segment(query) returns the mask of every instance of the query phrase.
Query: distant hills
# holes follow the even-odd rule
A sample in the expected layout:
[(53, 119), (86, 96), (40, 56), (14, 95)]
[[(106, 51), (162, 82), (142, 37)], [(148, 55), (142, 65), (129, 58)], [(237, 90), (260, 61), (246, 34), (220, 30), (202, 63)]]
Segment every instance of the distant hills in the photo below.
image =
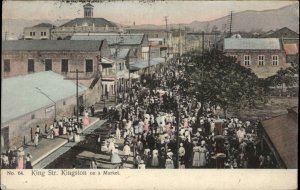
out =
[[(233, 13), (233, 23), (232, 31), (237, 32), (237, 31), (244, 32), (266, 32), (270, 30), (275, 30), (283, 27), (287, 27), (299, 33), (299, 3), (294, 4), (277, 9), (261, 11), (245, 11)], [(26, 27), (33, 26), (40, 23), (45, 22), (53, 24), (58, 26), (70, 20), (59, 20), (52, 22), (48, 20), (36, 20), (14, 19), (3, 19), (2, 27), (2, 39), (7, 31), (8, 38), (16, 38), (23, 33), (23, 28)], [(224, 31), (228, 30), (229, 20), (228, 14), (226, 16), (216, 19), (209, 21), (194, 21), (190, 23), (181, 23), (181, 25), (189, 28), (193, 31), (201, 31), (199, 30), (211, 31), (213, 27), (217, 27), (218, 30)], [(159, 25), (148, 24), (144, 25), (137, 25), (133, 28), (145, 28), (154, 29), (165, 28), (165, 25)], [(174, 28), (178, 29), (178, 24), (169, 25), (170, 28)]]

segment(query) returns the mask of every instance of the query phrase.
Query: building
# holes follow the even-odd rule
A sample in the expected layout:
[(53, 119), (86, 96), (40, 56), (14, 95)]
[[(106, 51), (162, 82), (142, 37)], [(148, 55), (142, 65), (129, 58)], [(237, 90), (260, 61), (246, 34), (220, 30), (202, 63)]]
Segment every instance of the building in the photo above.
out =
[[(2, 79), (1, 114), (1, 150), (4, 150), (9, 147), (12, 148), (22, 146), (24, 141), (29, 142), (33, 137), (35, 130), (37, 124), (44, 130), (45, 124), (50, 124), (55, 118), (59, 119), (65, 116), (72, 116), (74, 112), (74, 108), (76, 107), (76, 83), (70, 80), (65, 80), (65, 77), (51, 71), (47, 71)], [(87, 89), (84, 85), (79, 85), (78, 90), (80, 97), (84, 94)]]
[(298, 107), (294, 107), (289, 109), (287, 114), (284, 114), (270, 119), (264, 120), (260, 122), (260, 127), (262, 131), (262, 137), (261, 146), (262, 152), (271, 151), (276, 160), (278, 166), (283, 169), (298, 169)]
[(57, 26), (47, 23), (40, 23), (40, 24), (30, 27), (25, 27), (23, 33), (25, 41), (26, 40), (47, 40), (51, 39), (51, 31)]
[(111, 33), (77, 33), (72, 36), (70, 40), (106, 40), (110, 48), (121, 49), (131, 49), (137, 59), (141, 59), (147, 55), (144, 55), (142, 50), (144, 47), (148, 47), (148, 40), (146, 35), (144, 34), (131, 34)]
[(88, 89), (84, 96), (80, 97), (80, 102), (86, 106), (90, 106), (96, 102), (100, 101), (101, 95), (101, 72), (102, 66), (100, 63), (100, 57), (106, 57), (110, 58), (111, 55), (110, 50), (105, 40), (103, 41), (86, 41), (88, 40), (81, 41), (59, 40), (18, 40), (16, 41), (2, 41), (2, 56), (1, 60), (2, 74), (2, 78), (6, 78), (33, 73), (52, 70), (53, 71), (64, 76), (67, 80), (76, 80), (76, 68), (79, 72), (78, 77), (79, 83), (89, 88)]
[(93, 13), (93, 9), (94, 7), (92, 4), (88, 3), (83, 6), (84, 10), (84, 13), (83, 18), (76, 18), (58, 27), (57, 27), (51, 31), (51, 35), (53, 40), (70, 39), (73, 34), (76, 33), (100, 33), (105, 32), (103, 33), (114, 32), (119, 32), (120, 28), (117, 24), (107, 20), (104, 18), (95, 18)]
[(245, 67), (251, 68), (256, 75), (260, 78), (265, 78), (274, 75), (281, 68), (285, 68), (290, 66), (286, 61), (286, 56), (279, 39), (277, 38), (224, 38), (224, 45), (223, 50), (226, 55), (230, 56), (235, 57), (240, 64)]

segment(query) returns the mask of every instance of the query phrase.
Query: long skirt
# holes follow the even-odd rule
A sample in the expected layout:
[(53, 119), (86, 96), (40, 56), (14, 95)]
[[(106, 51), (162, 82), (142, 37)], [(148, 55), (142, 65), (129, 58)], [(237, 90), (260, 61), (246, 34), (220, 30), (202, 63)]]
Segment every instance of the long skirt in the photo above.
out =
[(200, 153), (200, 166), (202, 167), (206, 166), (206, 160), (205, 153)]
[(157, 156), (155, 156), (152, 158), (151, 165), (153, 167), (158, 167), (159, 165), (159, 161)]
[(201, 166), (200, 161), (200, 156), (199, 152), (195, 152), (193, 158), (193, 162), (192, 166), (195, 167), (200, 167)]
[(90, 119), (87, 115), (85, 118), (84, 116), (83, 122), (84, 126), (86, 126), (90, 124)]
[(24, 169), (24, 161), (23, 157), (18, 157), (18, 158), (17, 168), (15, 169)]
[(111, 163), (121, 163), (122, 161), (119, 155), (115, 153), (113, 155), (112, 153), (111, 159)]

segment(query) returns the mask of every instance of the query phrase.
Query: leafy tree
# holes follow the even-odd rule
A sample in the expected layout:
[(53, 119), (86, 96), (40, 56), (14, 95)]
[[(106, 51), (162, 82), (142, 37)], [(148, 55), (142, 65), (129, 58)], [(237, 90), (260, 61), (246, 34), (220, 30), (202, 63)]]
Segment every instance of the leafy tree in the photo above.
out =
[(235, 58), (225, 56), (222, 52), (215, 50), (203, 53), (203, 56), (196, 52), (190, 53), (184, 56), (189, 57), (189, 61), (186, 65), (186, 79), (189, 83), (188, 87), (188, 92), (196, 97), (200, 101), (202, 105), (208, 103), (212, 106), (220, 105), (223, 109), (225, 113), (229, 107), (238, 108), (251, 107), (255, 106), (258, 101), (264, 101), (264, 88), (262, 88), (260, 80), (251, 70), (240, 65)]
[(278, 86), (282, 86), (282, 89), (284, 84), (288, 87), (290, 87), (296, 84), (297, 83), (297, 79), (295, 78), (295, 74), (297, 74), (297, 69), (294, 67), (289, 67), (285, 69), (281, 69), (277, 71), (276, 75), (271, 76), (265, 79), (266, 86), (270, 87), (273, 86), (277, 87)]

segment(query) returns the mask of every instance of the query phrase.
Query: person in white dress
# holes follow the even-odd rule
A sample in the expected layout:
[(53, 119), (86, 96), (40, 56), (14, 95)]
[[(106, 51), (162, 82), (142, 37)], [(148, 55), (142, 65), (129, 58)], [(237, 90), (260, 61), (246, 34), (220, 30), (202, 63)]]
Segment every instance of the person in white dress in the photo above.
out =
[(110, 139), (109, 142), (109, 144), (107, 152), (111, 154), (112, 154), (112, 152), (115, 148), (114, 140), (112, 139)]
[(146, 167), (143, 160), (142, 159), (139, 165), (138, 164), (138, 169), (146, 169)]
[(126, 144), (123, 148), (124, 157), (127, 162), (128, 157), (132, 154), (131, 153), (130, 147), (128, 142), (126, 142)]
[(116, 131), (116, 135), (117, 139), (120, 139), (121, 137), (121, 133), (119, 127), (117, 127)]
[(155, 148), (152, 152), (152, 157), (151, 166), (154, 167), (158, 167), (159, 165), (158, 154), (158, 150), (156, 149)]

